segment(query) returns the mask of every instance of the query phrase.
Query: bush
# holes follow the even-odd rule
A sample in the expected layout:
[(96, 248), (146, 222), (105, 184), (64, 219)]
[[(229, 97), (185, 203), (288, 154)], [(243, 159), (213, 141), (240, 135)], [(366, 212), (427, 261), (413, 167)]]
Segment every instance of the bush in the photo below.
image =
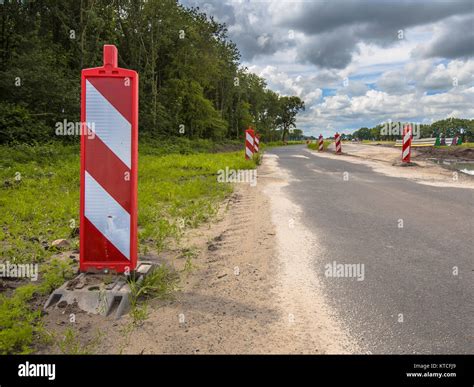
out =
[(0, 103), (0, 144), (19, 142), (32, 143), (43, 140), (50, 130), (42, 123), (34, 120), (27, 109), (19, 105), (11, 104), (2, 102), (4, 103)]

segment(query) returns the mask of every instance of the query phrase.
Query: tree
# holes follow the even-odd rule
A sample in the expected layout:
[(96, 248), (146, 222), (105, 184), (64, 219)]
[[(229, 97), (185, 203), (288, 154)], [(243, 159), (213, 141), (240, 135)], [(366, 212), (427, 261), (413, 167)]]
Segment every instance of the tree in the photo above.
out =
[[(115, 44), (119, 52), (119, 66), (136, 70), (140, 74), (139, 93), (139, 133), (145, 137), (182, 136), (205, 138), (242, 138), (245, 127), (254, 125), (266, 140), (276, 136), (278, 127), (284, 127), (286, 131), (293, 126), (298, 104), (289, 97), (282, 97), (267, 88), (265, 80), (241, 66), (239, 52), (235, 44), (228, 39), (226, 26), (196, 8), (185, 7), (174, 0), (67, 0), (61, 1), (43, 0), (39, 1), (6, 1), (0, 8), (0, 109), (6, 116), (2, 124), (11, 126), (0, 127), (0, 142), (29, 142), (72, 139), (64, 136), (59, 138), (54, 135), (55, 123), (65, 120), (75, 122), (79, 121), (80, 77), (82, 68), (102, 66), (102, 45)], [(15, 86), (18, 78), (21, 86)]]
[(278, 111), (276, 120), (276, 124), (282, 131), (282, 135), (281, 140), (285, 141), (289, 128), (296, 127), (296, 116), (300, 111), (305, 109), (304, 103), (299, 97), (295, 96), (288, 97), (284, 96), (279, 98), (278, 103)]

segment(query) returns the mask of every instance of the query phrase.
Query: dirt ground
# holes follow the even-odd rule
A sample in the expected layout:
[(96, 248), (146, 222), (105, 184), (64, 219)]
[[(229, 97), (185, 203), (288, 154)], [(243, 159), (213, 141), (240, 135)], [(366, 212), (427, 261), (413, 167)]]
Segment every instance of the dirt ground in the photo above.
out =
[(441, 160), (446, 159), (451, 159), (471, 161), (474, 160), (474, 148), (465, 148), (452, 146), (445, 148), (436, 148), (432, 147), (420, 148), (417, 149), (417, 158), (421, 159), (436, 158)]
[[(181, 289), (171, 301), (152, 301), (149, 305), (149, 316), (141, 326), (133, 326), (129, 315), (115, 320), (85, 313), (73, 307), (50, 310), (45, 318), (47, 328), (60, 338), (66, 328), (73, 327), (82, 345), (90, 345), (94, 353), (154, 354), (159, 353), (213, 354), (306, 353), (359, 353), (357, 345), (340, 326), (336, 315), (326, 305), (318, 279), (310, 266), (317, 243), (311, 233), (298, 222), (299, 209), (286, 197), (282, 189), (288, 182), (289, 176), (278, 167), (278, 161), (266, 155), (258, 171), (258, 182), (255, 187), (241, 183), (236, 185), (234, 193), (223, 204), (215, 221), (189, 233), (181, 243), (180, 248), (162, 255), (159, 259), (173, 266), (180, 272), (186, 263), (181, 253), (183, 248), (192, 249), (199, 253), (192, 261), (194, 269), (190, 273), (181, 272)], [(59, 348), (49, 347), (44, 352), (58, 352)], [(74, 312), (75, 323), (69, 321)]]

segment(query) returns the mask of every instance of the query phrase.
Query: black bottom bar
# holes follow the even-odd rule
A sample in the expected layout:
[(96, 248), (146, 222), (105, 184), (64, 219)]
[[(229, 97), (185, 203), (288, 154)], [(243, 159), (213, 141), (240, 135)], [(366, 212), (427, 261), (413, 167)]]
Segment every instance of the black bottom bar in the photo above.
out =
[(334, 385), (342, 383), (349, 385), (410, 386), (474, 386), (473, 355), (327, 355), (307, 356), (303, 355), (285, 356), (227, 356), (205, 355), (186, 356), (178, 355), (165, 356), (161, 355), (123, 356), (116, 355), (104, 356), (38, 356), (0, 356), (0, 387), (28, 385), (55, 385), (59, 386), (76, 385), (90, 386), (95, 385), (110, 386), (114, 384), (148, 385), (168, 384), (173, 380), (180, 385), (187, 381), (224, 385), (239, 383), (246, 385), (257, 380), (268, 382), (275, 381), (292, 380), (291, 385)]

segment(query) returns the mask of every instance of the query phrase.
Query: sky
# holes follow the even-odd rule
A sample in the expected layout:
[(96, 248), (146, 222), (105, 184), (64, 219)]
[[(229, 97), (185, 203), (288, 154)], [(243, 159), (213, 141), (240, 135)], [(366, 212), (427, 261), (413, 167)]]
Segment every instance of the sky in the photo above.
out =
[(449, 117), (474, 119), (474, 1), (378, 0), (287, 1), (229, 0), (181, 0), (183, 5), (196, 7), (227, 25), (229, 38), (236, 44), (242, 56), (242, 65), (265, 79), (269, 88), (283, 95), (296, 95), (305, 101), (306, 110), (297, 116), (297, 128), (304, 130), (306, 135), (332, 136), (336, 131), (349, 133), (361, 127), (372, 127), (383, 122), (396, 121), (416, 123), (429, 123)]

